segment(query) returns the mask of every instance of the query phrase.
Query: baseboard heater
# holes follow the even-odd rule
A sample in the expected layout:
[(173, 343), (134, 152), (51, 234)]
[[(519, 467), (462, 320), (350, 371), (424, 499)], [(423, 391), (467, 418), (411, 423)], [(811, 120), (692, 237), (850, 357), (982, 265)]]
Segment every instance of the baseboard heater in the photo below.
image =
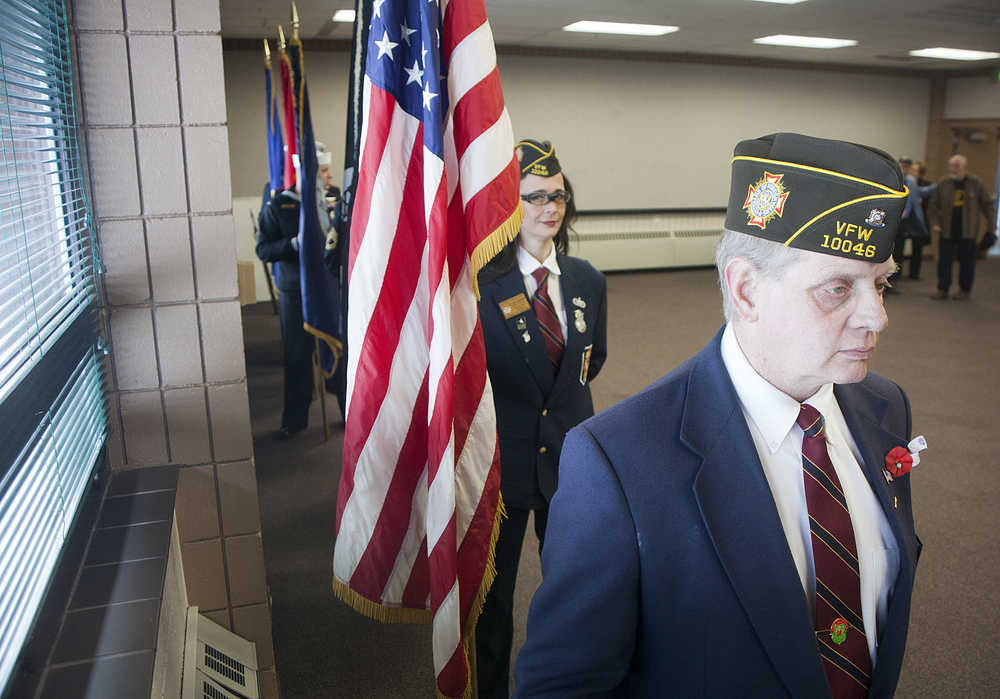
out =
[(576, 235), (570, 238), (570, 254), (585, 258), (602, 271), (633, 270), (678, 267), (714, 266), (715, 248), (723, 228), (725, 217), (725, 209), (683, 210), (581, 212), (574, 226)]
[(258, 667), (255, 644), (240, 637), (200, 614), (197, 607), (189, 607), (187, 612), (182, 699), (259, 699), (260, 695), (257, 675)]

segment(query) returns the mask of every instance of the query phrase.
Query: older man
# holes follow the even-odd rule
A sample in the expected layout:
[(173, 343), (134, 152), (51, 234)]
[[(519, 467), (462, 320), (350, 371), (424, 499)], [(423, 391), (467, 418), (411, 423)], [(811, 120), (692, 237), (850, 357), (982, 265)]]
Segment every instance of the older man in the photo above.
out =
[(959, 291), (952, 297), (957, 300), (964, 300), (969, 298), (973, 286), (977, 243), (979, 237), (980, 215), (986, 220), (986, 234), (993, 233), (995, 222), (992, 198), (979, 178), (967, 172), (967, 160), (964, 155), (956, 154), (949, 159), (949, 175), (938, 182), (937, 188), (930, 198), (928, 212), (932, 232), (939, 237), (938, 290), (932, 298), (940, 300), (947, 299), (952, 277), (953, 260), (957, 257), (959, 264)]
[(889, 255), (906, 196), (898, 164), (885, 153), (859, 145), (779, 133), (736, 145), (726, 229), (716, 254), (727, 322), (705, 349), (650, 387), (573, 429), (566, 438), (542, 556), (544, 580), (531, 605), (526, 642), (516, 663), (517, 696), (752, 697), (891, 697), (898, 679), (907, 632), (911, 593), (920, 544), (914, 531), (908, 475), (886, 476), (886, 454), (908, 454), (911, 415), (907, 398), (896, 384), (868, 373), (868, 364), (887, 322), (882, 296), (895, 264)]

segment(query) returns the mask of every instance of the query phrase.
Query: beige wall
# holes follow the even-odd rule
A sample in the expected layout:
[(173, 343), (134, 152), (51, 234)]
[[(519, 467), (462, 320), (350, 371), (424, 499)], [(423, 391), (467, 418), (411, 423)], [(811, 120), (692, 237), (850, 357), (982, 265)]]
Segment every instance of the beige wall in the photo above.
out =
[[(614, 209), (724, 206), (728, 197), (730, 156), (736, 141), (780, 130), (799, 131), (878, 146), (895, 154), (923, 158), (928, 131), (930, 79), (873, 73), (755, 67), (600, 58), (522, 56), (500, 52), (499, 65), (506, 102), (517, 136), (553, 139), (577, 192), (578, 205), (584, 209)], [(263, 272), (254, 252), (253, 226), (267, 174), (265, 139), (263, 49), (224, 51), (224, 59), (233, 191), (234, 232), (237, 258), (253, 262), (257, 301), (269, 299)], [(304, 44), (315, 134), (332, 151), (335, 168), (344, 161), (349, 59), (348, 52), (311, 50), (308, 40)]]
[(110, 462), (115, 469), (174, 464), (180, 467), (176, 511), (188, 599), (210, 618), (257, 643), (264, 697), (278, 697), (263, 557), (237, 287), (227, 122), (218, 3), (192, 0), (74, 0), (73, 11), (79, 58), (83, 122), (96, 225), (106, 267), (102, 315), (109, 331)]
[(946, 87), (946, 102), (944, 118), (949, 119), (995, 119), (1000, 118), (1000, 83), (993, 82), (985, 75), (948, 79)]
[[(260, 51), (224, 51), (226, 98), (229, 115), (230, 149), (234, 197), (253, 197), (257, 210), (264, 185), (269, 180), (265, 136), (266, 132), (263, 43)], [(311, 50), (307, 40), (304, 44), (304, 60), (315, 139), (324, 143), (331, 152), (335, 171), (340, 172), (344, 158), (349, 71), (349, 53)], [(275, 87), (279, 81), (277, 53), (272, 42)], [(247, 218), (246, 210), (236, 209), (235, 216)], [(339, 173), (334, 179), (339, 183)]]
[[(499, 64), (506, 103), (517, 135), (552, 139), (576, 188), (582, 209), (610, 209), (724, 206), (728, 197), (729, 161), (736, 141), (776, 131), (800, 131), (825, 137), (851, 140), (918, 157), (922, 157), (928, 118), (929, 80), (920, 77), (827, 71), (598, 58), (519, 56), (500, 53)], [(258, 196), (268, 176), (264, 138), (263, 51), (228, 51), (224, 54), (235, 197)], [(333, 151), (335, 163), (342, 163), (347, 103), (348, 53), (311, 51), (305, 41), (307, 73), (316, 134)]]

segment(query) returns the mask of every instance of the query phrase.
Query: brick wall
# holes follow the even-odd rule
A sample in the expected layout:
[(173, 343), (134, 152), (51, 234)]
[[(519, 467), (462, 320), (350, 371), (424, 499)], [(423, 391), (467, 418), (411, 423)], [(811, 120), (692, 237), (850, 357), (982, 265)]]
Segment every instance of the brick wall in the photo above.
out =
[(74, 0), (72, 9), (82, 97), (81, 107), (95, 219), (107, 271), (104, 280), (104, 316), (111, 345), (109, 361), (110, 461), (113, 469), (145, 468), (171, 464), (179, 466), (176, 514), (189, 601), (216, 622), (257, 643), (263, 697), (277, 697), (246, 382), (233, 229), (229, 152), (218, 2), (199, 0)]

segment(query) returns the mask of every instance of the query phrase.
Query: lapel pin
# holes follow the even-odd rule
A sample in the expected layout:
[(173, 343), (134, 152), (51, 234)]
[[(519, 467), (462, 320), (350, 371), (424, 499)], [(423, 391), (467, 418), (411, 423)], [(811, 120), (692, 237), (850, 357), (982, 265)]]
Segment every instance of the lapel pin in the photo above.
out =
[(524, 317), (519, 317), (516, 322), (516, 326), (518, 330), (522, 331), (526, 329), (526, 322)]
[(583, 316), (583, 311), (576, 308), (574, 312), (575, 320), (575, 327), (579, 333), (584, 333), (587, 328), (586, 323)]
[(572, 300), (572, 304), (580, 308), (586, 308), (586, 302), (582, 298), (578, 297), (574, 297)]
[(524, 331), (522, 335), (523, 340), (525, 343), (529, 343), (531, 339), (530, 335), (528, 331)]
[(906, 446), (897, 446), (890, 450), (885, 459), (885, 465), (883, 472), (887, 482), (891, 483), (896, 478), (909, 474), (913, 468), (920, 463), (919, 452), (927, 448), (927, 443), (923, 435), (913, 438)]
[(832, 623), (830, 628), (831, 638), (834, 644), (840, 645), (846, 641), (849, 624), (843, 617), (837, 617)]

